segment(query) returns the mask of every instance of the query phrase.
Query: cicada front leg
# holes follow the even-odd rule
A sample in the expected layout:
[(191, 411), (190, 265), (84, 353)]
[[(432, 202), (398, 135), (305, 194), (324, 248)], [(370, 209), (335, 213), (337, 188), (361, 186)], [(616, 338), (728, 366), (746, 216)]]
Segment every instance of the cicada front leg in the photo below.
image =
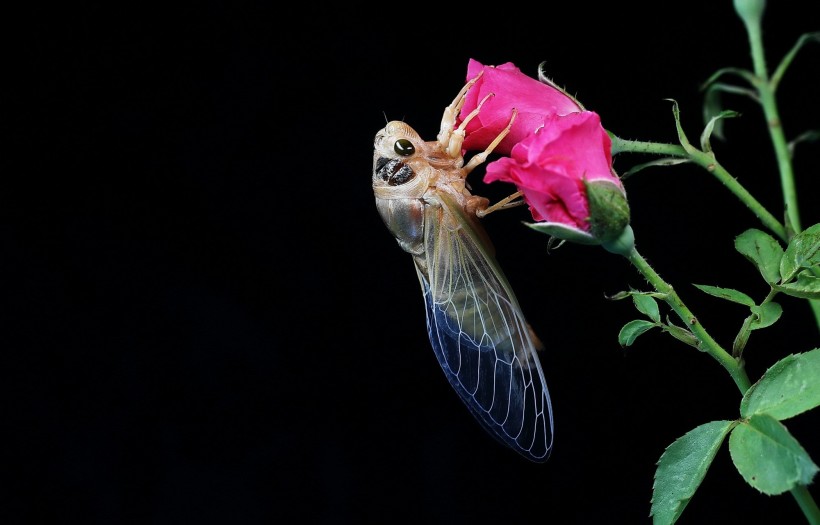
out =
[[(454, 137), (456, 129), (455, 125), (457, 117), (465, 102), (465, 97), (470, 88), (476, 83), (483, 73), (483, 71), (466, 83), (462, 88), (450, 105), (446, 107), (443, 115), (439, 132), (437, 138), (443, 150), (449, 152), (453, 151), (452, 145), (454, 141)], [(456, 152), (457, 153), (449, 155), (452, 157), (460, 156), (460, 147), (463, 140), (463, 131)]]
[[(521, 198), (523, 194), (518, 191), (490, 206), (488, 199), (481, 197), (473, 196), (468, 202), (467, 207), (473, 211), (480, 218), (498, 210), (507, 209), (522, 205), (526, 202)], [(473, 156), (463, 168), (464, 173), (467, 174), (484, 162), (492, 152), (503, 140), (510, 132), (517, 115), (517, 110), (513, 108), (511, 117), (506, 127), (502, 131), (488, 146), (484, 151)], [(474, 117), (480, 109), (481, 105), (479, 105), (462, 124), (459, 128), (461, 130), (469, 119)]]

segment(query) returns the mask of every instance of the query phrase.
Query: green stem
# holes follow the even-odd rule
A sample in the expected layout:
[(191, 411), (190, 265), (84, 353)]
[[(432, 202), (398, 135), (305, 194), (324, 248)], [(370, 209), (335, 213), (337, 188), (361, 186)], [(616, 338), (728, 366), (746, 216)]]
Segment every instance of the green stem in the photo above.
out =
[(797, 194), (790, 154), (781, 122), (775, 97), (774, 86), (769, 79), (765, 58), (760, 19), (756, 18), (752, 20), (746, 20), (745, 26), (747, 30), (756, 80), (755, 85), (759, 94), (771, 140), (773, 144), (778, 164), (784, 201), (790, 225), (795, 233), (802, 231), (797, 198)]
[(807, 486), (798, 484), (795, 488), (790, 491), (792, 495), (801, 509), (807, 520), (810, 525), (820, 525), (820, 510), (809, 491)]
[[(754, 86), (757, 89), (777, 161), (786, 214), (793, 234), (802, 231), (795, 181), (791, 156), (782, 126), (775, 95), (776, 87), (779, 77), (770, 81), (767, 69), (761, 27), (760, 17), (743, 18), (748, 35), (755, 76)], [(816, 324), (820, 329), (820, 300), (808, 300), (814, 315)]]
[[(734, 358), (713, 339), (694, 315), (682, 301), (671, 285), (664, 281), (638, 252), (633, 247), (627, 258), (655, 289), (659, 293), (663, 294), (665, 301), (698, 339), (700, 349), (706, 352), (716, 360), (727, 370), (743, 395), (752, 385), (744, 369), (735, 358)], [(810, 525), (820, 525), (820, 510), (805, 485), (798, 484), (790, 491)]]
[(751, 383), (744, 369), (732, 355), (720, 346), (705, 329), (699, 321), (682, 301), (671, 285), (664, 281), (638, 252), (633, 247), (627, 258), (655, 289), (659, 293), (663, 294), (665, 301), (697, 338), (699, 342), (699, 348), (707, 353), (720, 363), (728, 372), (743, 395), (750, 387)]
[(617, 152), (625, 152), (667, 155), (689, 159), (711, 173), (750, 210), (767, 228), (784, 241), (788, 241), (786, 228), (758, 201), (721, 165), (715, 159), (712, 155), (698, 150), (687, 152), (682, 146), (669, 144), (626, 140), (615, 137), (613, 141), (613, 150)]

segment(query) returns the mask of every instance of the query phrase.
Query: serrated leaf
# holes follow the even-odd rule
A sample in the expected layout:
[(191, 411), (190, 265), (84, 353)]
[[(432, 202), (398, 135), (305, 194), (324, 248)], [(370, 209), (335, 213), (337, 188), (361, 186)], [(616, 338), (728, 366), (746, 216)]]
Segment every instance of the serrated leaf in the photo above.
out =
[(820, 349), (815, 349), (808, 352), (790, 355), (773, 364), (764, 374), (745, 394), (740, 404), (740, 413), (745, 418), (758, 414), (766, 414), (778, 420), (786, 419), (816, 407), (820, 406)]
[(806, 485), (810, 483), (819, 469), (800, 444), (779, 421), (768, 415), (761, 414), (752, 416), (748, 421), (739, 423), (733, 430), (729, 438), (729, 450), (733, 463), (747, 483), (764, 494), (777, 495), (790, 490), (799, 484)]
[(656, 300), (652, 297), (648, 295), (638, 294), (633, 294), (633, 301), (638, 311), (646, 315), (656, 323), (660, 321), (659, 307)]
[(787, 247), (781, 260), (780, 272), (783, 283), (790, 281), (801, 269), (820, 264), (820, 222), (808, 228), (797, 234), (792, 238)]
[(744, 293), (733, 289), (717, 287), (715, 286), (694, 284), (698, 289), (708, 294), (716, 297), (745, 305), (750, 307), (756, 305), (753, 299)]
[(633, 320), (624, 325), (620, 331), (618, 337), (619, 342), (622, 347), (630, 346), (641, 335), (656, 326), (656, 324), (652, 322), (643, 320)]
[(791, 296), (809, 299), (820, 299), (820, 279), (804, 272), (799, 274), (796, 280), (782, 285), (772, 285), (777, 290)]
[(768, 327), (775, 323), (782, 316), (782, 309), (781, 305), (775, 302), (769, 302), (761, 305), (751, 307), (752, 311), (755, 315), (750, 324), (750, 329), (754, 330)]
[(779, 242), (772, 236), (758, 229), (749, 229), (735, 238), (735, 246), (736, 250), (756, 266), (767, 283), (772, 284), (779, 282), (781, 277), (780, 272), (780, 262), (783, 255), (784, 251)]
[(678, 519), (700, 485), (726, 435), (735, 423), (731, 421), (714, 421), (699, 426), (679, 438), (668, 447), (660, 457), (655, 475), (650, 515), (655, 525), (671, 525)]

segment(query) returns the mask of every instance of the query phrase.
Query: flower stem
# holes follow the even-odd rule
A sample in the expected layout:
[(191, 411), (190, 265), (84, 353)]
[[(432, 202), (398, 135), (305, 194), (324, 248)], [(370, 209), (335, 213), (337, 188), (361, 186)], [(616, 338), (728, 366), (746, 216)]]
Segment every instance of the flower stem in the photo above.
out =
[(684, 323), (687, 328), (697, 337), (699, 349), (707, 353), (720, 363), (728, 372), (743, 395), (750, 388), (751, 383), (744, 369), (732, 355), (720, 346), (705, 329), (700, 322), (682, 301), (670, 284), (663, 280), (640, 254), (633, 248), (627, 257), (630, 262), (647, 280), (659, 293), (663, 294), (665, 301)]
[(743, 203), (747, 206), (763, 224), (783, 241), (788, 241), (786, 228), (721, 165), (716, 160), (713, 155), (697, 150), (688, 153), (682, 146), (670, 144), (626, 140), (615, 137), (613, 141), (613, 151), (667, 155), (688, 159), (702, 167), (712, 174)]

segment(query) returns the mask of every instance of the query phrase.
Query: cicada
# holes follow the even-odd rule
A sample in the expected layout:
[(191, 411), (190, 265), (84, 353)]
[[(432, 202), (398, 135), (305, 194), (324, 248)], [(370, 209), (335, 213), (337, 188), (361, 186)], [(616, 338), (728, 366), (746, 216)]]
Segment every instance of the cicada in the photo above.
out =
[(485, 151), (474, 155), (466, 163), (462, 151), (466, 123), (480, 111), (481, 105), (456, 128), (457, 118), (468, 90), (476, 81), (477, 77), (467, 83), (444, 112), (437, 140), (424, 141), (414, 129), (402, 121), (391, 121), (375, 135), (372, 183), (377, 208), (385, 224), (402, 248), (411, 255), (423, 293), (429, 338), (435, 355), (449, 382), (475, 417), (492, 436), (530, 460), (541, 462), (548, 458), (553, 444), (553, 418), (550, 396), (537, 352), (543, 346), (526, 321), (515, 295), (496, 258), (493, 245), (480, 220), (486, 213), (523, 203), (516, 193), (490, 207), (488, 199), (472, 194), (466, 179), (469, 173), (482, 163), (510, 130), (516, 113), (511, 114), (510, 123)]

